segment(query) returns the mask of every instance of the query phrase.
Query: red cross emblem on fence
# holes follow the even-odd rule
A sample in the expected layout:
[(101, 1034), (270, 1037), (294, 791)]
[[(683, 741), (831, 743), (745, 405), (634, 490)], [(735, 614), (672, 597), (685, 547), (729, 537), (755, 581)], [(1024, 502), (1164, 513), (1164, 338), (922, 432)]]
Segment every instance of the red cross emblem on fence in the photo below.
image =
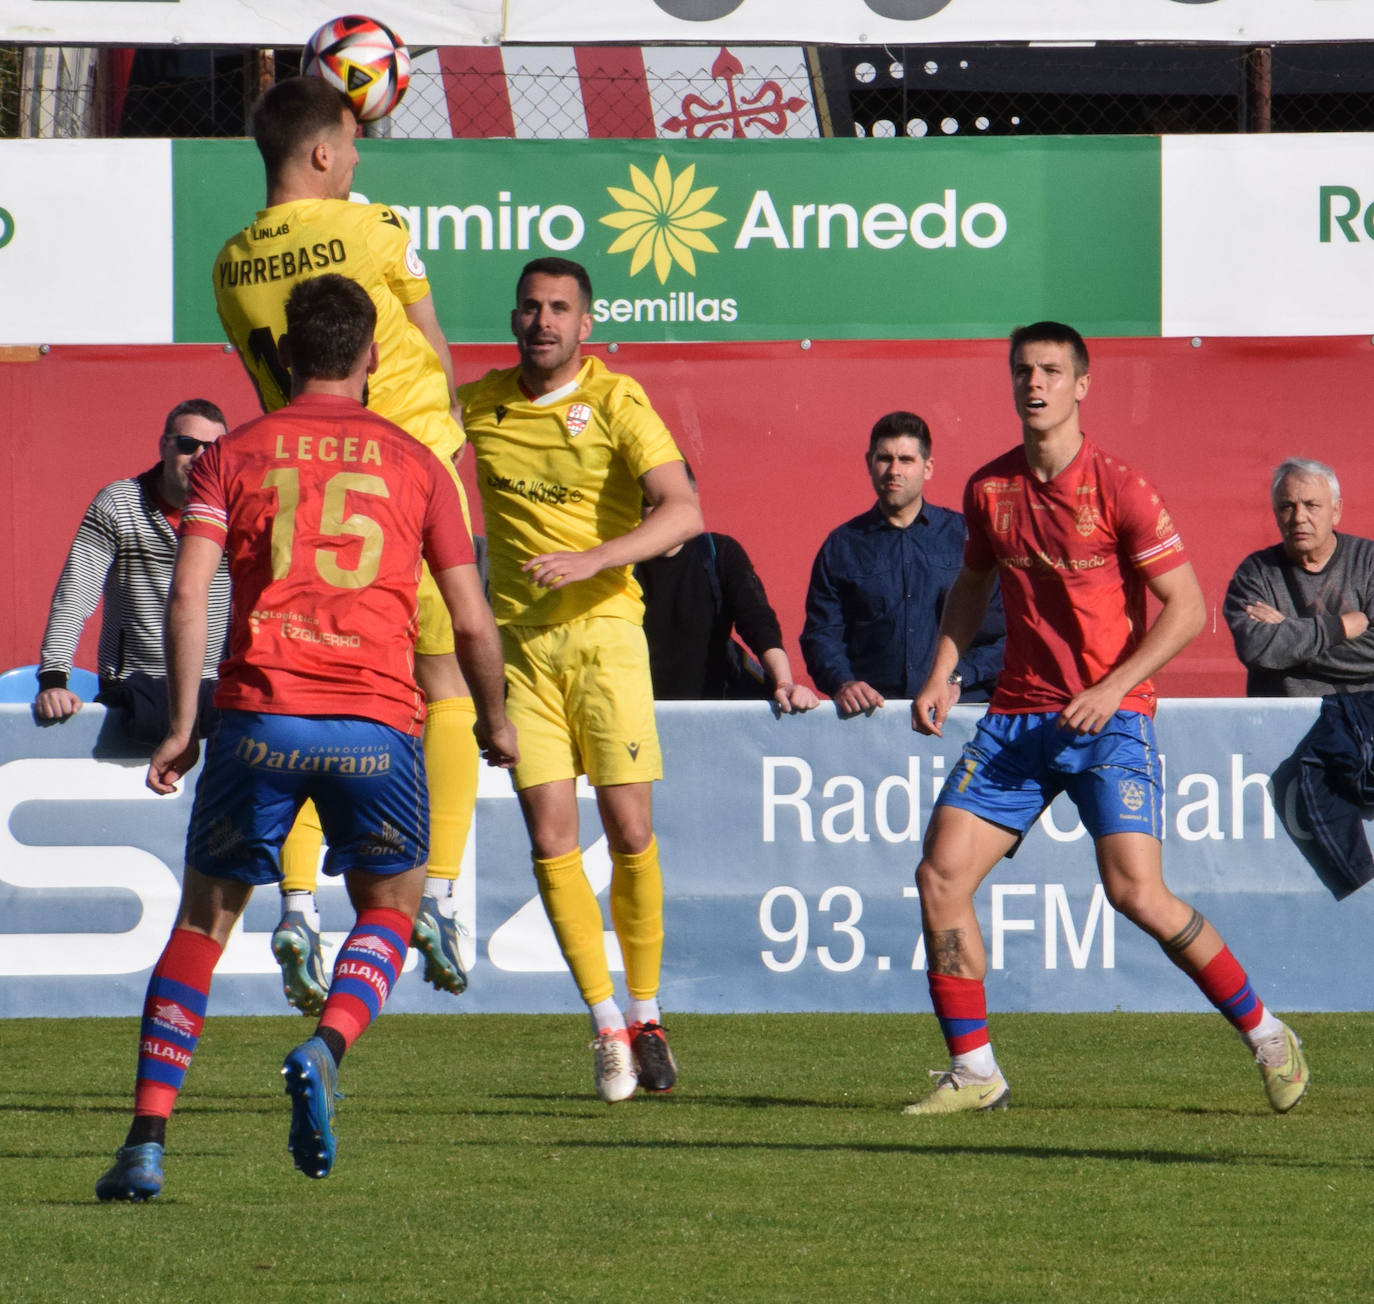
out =
[(807, 100), (797, 97), (784, 99), (782, 89), (776, 81), (766, 80), (750, 95), (737, 90), (736, 81), (745, 71), (739, 60), (723, 47), (710, 70), (714, 79), (725, 84), (726, 98), (712, 102), (693, 92), (686, 95), (681, 102), (681, 116), (673, 116), (662, 123), (664, 130), (685, 133), (687, 139), (703, 139), (719, 132), (727, 132), (735, 138), (744, 138), (748, 127), (760, 128), (774, 135), (780, 135), (786, 130), (789, 114), (794, 114), (807, 106)]

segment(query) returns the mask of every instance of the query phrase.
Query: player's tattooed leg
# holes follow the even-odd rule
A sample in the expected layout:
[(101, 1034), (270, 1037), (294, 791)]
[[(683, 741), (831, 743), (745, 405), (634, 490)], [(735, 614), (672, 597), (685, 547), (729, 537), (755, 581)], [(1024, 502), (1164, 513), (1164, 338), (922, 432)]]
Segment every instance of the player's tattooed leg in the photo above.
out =
[(1176, 934), (1163, 942), (1164, 949), (1180, 956), (1198, 937), (1207, 922), (1199, 911), (1194, 908), (1186, 925)]
[(959, 976), (964, 970), (965, 949), (963, 943), (963, 929), (950, 929), (927, 934), (927, 961), (930, 972)]

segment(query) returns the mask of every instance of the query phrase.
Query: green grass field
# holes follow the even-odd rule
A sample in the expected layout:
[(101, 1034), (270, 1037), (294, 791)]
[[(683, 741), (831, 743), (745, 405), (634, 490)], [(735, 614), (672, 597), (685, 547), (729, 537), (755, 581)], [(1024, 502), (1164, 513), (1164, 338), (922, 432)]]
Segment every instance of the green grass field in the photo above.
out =
[(998, 1015), (993, 1034), (1014, 1098), (1007, 1113), (914, 1120), (899, 1113), (944, 1058), (931, 1016), (679, 1016), (668, 1021), (683, 1076), (674, 1094), (606, 1108), (592, 1095), (585, 1020), (572, 1016), (384, 1016), (343, 1064), (339, 1157), (332, 1177), (316, 1183), (293, 1171), (285, 1143), (289, 1109), (276, 1071), (284, 1052), (309, 1030), (304, 1019), (211, 1017), (170, 1131), (165, 1193), (147, 1206), (98, 1205), (91, 1191), (127, 1128), (136, 1028), (133, 1019), (0, 1021), (0, 1301), (19, 1302), (454, 1301), (1297, 1301), (1374, 1299), (1373, 1014), (1298, 1015), (1315, 1078), (1307, 1099), (1289, 1117), (1270, 1114), (1254, 1066), (1230, 1029), (1215, 1015)]

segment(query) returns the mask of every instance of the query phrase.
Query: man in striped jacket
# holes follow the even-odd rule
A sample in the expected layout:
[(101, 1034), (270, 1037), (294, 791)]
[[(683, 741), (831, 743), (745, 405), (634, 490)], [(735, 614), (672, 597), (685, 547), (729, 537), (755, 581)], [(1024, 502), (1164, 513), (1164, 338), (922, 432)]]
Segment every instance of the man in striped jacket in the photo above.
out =
[[(181, 511), (185, 503), (190, 469), (199, 455), (227, 431), (222, 411), (207, 399), (193, 398), (176, 405), (166, 418), (159, 446), (160, 462), (142, 474), (104, 486), (83, 516), (54, 593), (40, 655), (35, 713), (40, 720), (58, 721), (77, 713), (84, 703), (67, 685), (81, 631), (103, 596), (104, 602), (97, 656), (101, 703), (125, 708), (138, 736), (156, 744), (166, 730), (163, 614), (170, 586)], [(203, 700), (208, 703), (224, 645), (230, 597), (228, 569), (223, 565), (214, 580), (210, 603), (210, 633), (203, 672)]]

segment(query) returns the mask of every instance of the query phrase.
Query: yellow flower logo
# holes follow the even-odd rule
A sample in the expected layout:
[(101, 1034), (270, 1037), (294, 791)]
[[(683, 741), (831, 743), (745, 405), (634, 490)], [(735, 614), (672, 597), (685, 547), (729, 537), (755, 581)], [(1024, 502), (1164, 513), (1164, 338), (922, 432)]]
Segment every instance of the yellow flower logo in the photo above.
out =
[(720, 250), (703, 231), (727, 221), (724, 217), (704, 210), (719, 188), (714, 186), (693, 190), (695, 165), (690, 165), (674, 179), (665, 158), (660, 155), (651, 180), (638, 166), (630, 165), (631, 190), (608, 186), (607, 191), (621, 210), (599, 218), (602, 223), (622, 231), (609, 247), (611, 255), (633, 250), (629, 274), (634, 277), (651, 262), (661, 284), (665, 283), (675, 263), (691, 276), (697, 275), (693, 251), (716, 254)]

